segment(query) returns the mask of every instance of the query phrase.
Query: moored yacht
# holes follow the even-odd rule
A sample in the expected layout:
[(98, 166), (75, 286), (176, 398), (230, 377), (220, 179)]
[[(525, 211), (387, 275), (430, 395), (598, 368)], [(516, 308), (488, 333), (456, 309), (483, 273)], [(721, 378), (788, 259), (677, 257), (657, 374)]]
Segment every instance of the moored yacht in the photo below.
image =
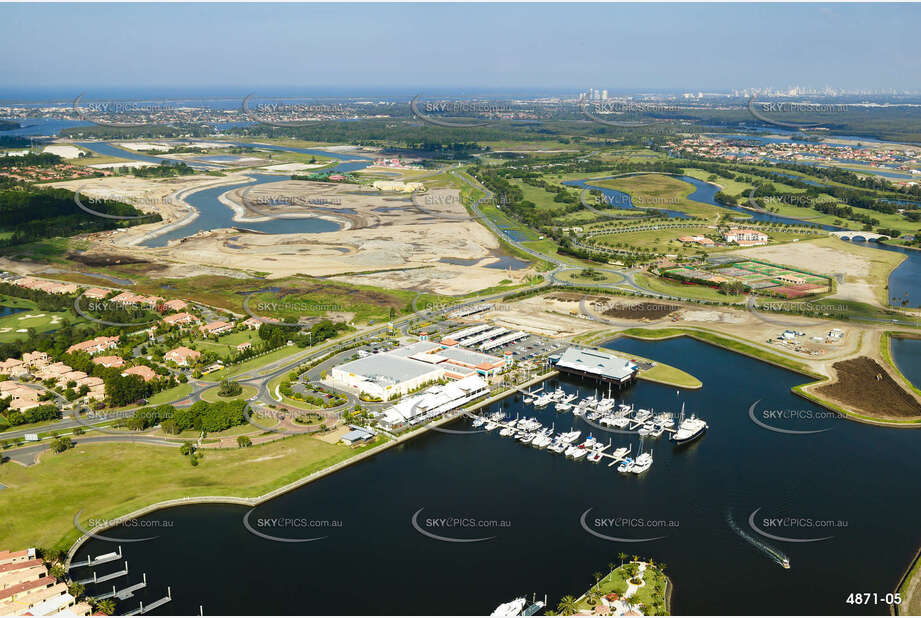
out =
[(639, 455), (628, 471), (635, 474), (640, 474), (648, 470), (651, 466), (653, 462), (653, 458), (651, 452), (647, 452)]
[(705, 433), (708, 428), (708, 423), (692, 414), (689, 418), (683, 418), (684, 410), (684, 406), (682, 406), (682, 419), (676, 432), (671, 435), (671, 440), (678, 444), (685, 443), (698, 439)]

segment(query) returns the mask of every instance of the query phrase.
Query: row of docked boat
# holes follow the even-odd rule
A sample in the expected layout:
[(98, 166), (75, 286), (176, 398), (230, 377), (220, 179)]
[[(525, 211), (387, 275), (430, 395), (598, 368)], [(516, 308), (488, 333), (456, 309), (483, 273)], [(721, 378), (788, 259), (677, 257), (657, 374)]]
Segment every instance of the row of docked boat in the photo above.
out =
[(653, 461), (651, 452), (641, 454), (635, 460), (629, 456), (633, 447), (620, 447), (609, 453), (607, 451), (613, 446), (610, 440), (606, 445), (590, 435), (580, 443), (581, 431), (573, 429), (567, 432), (555, 433), (555, 424), (548, 428), (544, 426), (535, 418), (517, 418), (503, 421), (504, 414), (500, 411), (486, 417), (475, 417), (473, 423), (474, 427), (482, 427), (488, 431), (500, 427), (499, 436), (514, 438), (521, 443), (562, 455), (577, 461), (583, 459), (597, 464), (605, 457), (612, 459), (612, 465), (619, 463), (618, 471), (640, 474), (648, 470), (651, 466)]
[(543, 408), (553, 404), (557, 412), (571, 411), (575, 415), (604, 426), (630, 431), (636, 431), (642, 437), (658, 438), (667, 432), (671, 434), (670, 439), (677, 443), (689, 442), (701, 437), (708, 427), (707, 423), (693, 415), (685, 418), (683, 405), (676, 430), (676, 418), (672, 413), (664, 412), (656, 413), (652, 410), (643, 408), (636, 409), (634, 404), (619, 403), (611, 397), (598, 397), (597, 392), (592, 396), (578, 400), (577, 394), (568, 394), (558, 386), (554, 391), (526, 393), (523, 400), (526, 404), (532, 404), (539, 408)]

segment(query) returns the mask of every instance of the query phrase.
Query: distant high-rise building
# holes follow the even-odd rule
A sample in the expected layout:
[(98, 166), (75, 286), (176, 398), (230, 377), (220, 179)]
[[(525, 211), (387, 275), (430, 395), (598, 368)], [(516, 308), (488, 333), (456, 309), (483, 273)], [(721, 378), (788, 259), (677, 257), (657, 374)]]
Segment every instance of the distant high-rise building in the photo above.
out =
[(607, 100), (608, 96), (608, 92), (605, 88), (603, 91), (602, 89), (601, 98), (603, 100)]

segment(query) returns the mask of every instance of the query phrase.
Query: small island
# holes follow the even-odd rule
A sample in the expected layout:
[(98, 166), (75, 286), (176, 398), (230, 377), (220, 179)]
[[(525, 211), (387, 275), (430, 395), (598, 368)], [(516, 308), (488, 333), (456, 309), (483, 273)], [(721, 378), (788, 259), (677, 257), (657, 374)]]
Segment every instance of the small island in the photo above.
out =
[(599, 572), (594, 573), (595, 584), (577, 599), (570, 596), (562, 597), (555, 611), (549, 609), (544, 615), (585, 616), (615, 616), (670, 615), (671, 582), (665, 574), (665, 563), (657, 564), (651, 559), (644, 560), (634, 556), (632, 561), (626, 562), (626, 554), (620, 553), (621, 566), (609, 563), (610, 571), (606, 577)]

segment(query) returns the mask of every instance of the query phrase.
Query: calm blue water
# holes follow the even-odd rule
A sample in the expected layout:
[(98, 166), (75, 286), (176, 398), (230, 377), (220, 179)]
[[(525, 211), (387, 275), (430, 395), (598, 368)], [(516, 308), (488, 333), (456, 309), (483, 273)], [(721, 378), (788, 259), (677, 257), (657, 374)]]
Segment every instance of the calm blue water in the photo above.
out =
[[(247, 533), (241, 523), (248, 508), (231, 505), (195, 505), (159, 511), (141, 519), (173, 523), (161, 528), (121, 527), (105, 533), (128, 539), (159, 534), (158, 540), (122, 545), (133, 573), (114, 582), (120, 588), (147, 572), (149, 587), (121, 607), (131, 609), (161, 596), (170, 584), (174, 601), (154, 613), (190, 615), (203, 605), (205, 614), (286, 614), (303, 611), (305, 598), (313, 614), (485, 615), (502, 602), (524, 594), (549, 595), (552, 607), (566, 594), (580, 595), (621, 551), (664, 561), (675, 584), (674, 615), (733, 614), (757, 600), (758, 614), (885, 614), (887, 608), (846, 605), (845, 598), (855, 590), (890, 592), (921, 542), (917, 520), (918, 492), (905, 492), (921, 474), (916, 432), (875, 427), (838, 420), (771, 421), (781, 428), (832, 430), (820, 434), (793, 436), (764, 430), (750, 421), (747, 410), (757, 400), (756, 410), (820, 411), (789, 391), (805, 377), (689, 339), (658, 342), (616, 341), (611, 347), (673, 364), (703, 379), (704, 388), (688, 392), (641, 381), (623, 394), (623, 400), (658, 410), (677, 410), (682, 402), (709, 421), (710, 431), (694, 445), (676, 449), (663, 439), (649, 441), (656, 462), (643, 477), (623, 476), (603, 464), (577, 463), (490, 433), (455, 435), (431, 432), (256, 508), (249, 522), (262, 533), (298, 538), (329, 537), (309, 543), (276, 543)], [(760, 507), (760, 517), (800, 517), (847, 522), (847, 527), (831, 530), (771, 529), (790, 537), (833, 536), (831, 540), (813, 543), (769, 542), (789, 557), (793, 569), (785, 571), (727, 526), (727, 511), (746, 528), (748, 515)], [(506, 413), (536, 416), (560, 430), (592, 428), (570, 414), (536, 410), (511, 396), (501, 404)], [(508, 526), (491, 530), (435, 527), (428, 518), (461, 517), (508, 522)], [(259, 527), (265, 517), (341, 521), (340, 528), (306, 529)], [(678, 523), (667, 528), (599, 527), (594, 519), (619, 517)], [(496, 537), (483, 543), (445, 543), (420, 535), (410, 523), (420, 508), (419, 524), (435, 534), (463, 538)], [(588, 534), (579, 523), (587, 508), (589, 526), (602, 533), (633, 538), (666, 537), (638, 543), (612, 542)], [(78, 559), (112, 550), (116, 543), (93, 540), (78, 551)], [(636, 437), (600, 432), (601, 440), (638, 449)], [(594, 383), (562, 379), (564, 390), (592, 394)], [(322, 565), (297, 578), (298, 594), (291, 594), (291, 577), (306, 565)], [(906, 508), (882, 508), (897, 495)], [(355, 568), (366, 573), (356, 594)], [(112, 586), (108, 583), (87, 590), (91, 594)], [(467, 420), (451, 426), (468, 430)], [(106, 564), (100, 573), (115, 571)]]
[(904, 376), (914, 385), (918, 388), (921, 388), (921, 340), (915, 339), (906, 339), (893, 337), (891, 340), (891, 347), (892, 357), (895, 363)]
[[(287, 176), (260, 174), (248, 174), (256, 180), (251, 183), (243, 183), (202, 190), (188, 195), (186, 201), (199, 211), (199, 216), (189, 224), (148, 240), (142, 246), (153, 247), (163, 247), (171, 240), (190, 236), (200, 231), (233, 227), (240, 227), (270, 234), (301, 233), (314, 233), (334, 231), (340, 227), (337, 223), (320, 218), (288, 219), (277, 219), (269, 221), (240, 223), (233, 221), (234, 212), (217, 200), (220, 195), (236, 187), (277, 182), (291, 177)], [(281, 151), (289, 151), (315, 155), (334, 156), (344, 160), (332, 169), (344, 173), (364, 168), (371, 163), (370, 159), (356, 155), (333, 153), (326, 151), (240, 142), (230, 142), (240, 147), (256, 147)], [(86, 142), (77, 144), (103, 155), (161, 164), (164, 159), (137, 152), (124, 151), (104, 142)], [(189, 165), (200, 169), (208, 165), (188, 160)], [(180, 159), (165, 159), (178, 162)]]
[(172, 240), (191, 236), (201, 231), (224, 228), (238, 227), (270, 234), (307, 233), (318, 233), (338, 230), (340, 226), (335, 222), (320, 218), (276, 219), (260, 222), (239, 222), (233, 221), (234, 212), (218, 200), (219, 196), (237, 187), (250, 186), (281, 181), (290, 177), (264, 174), (247, 174), (256, 180), (251, 183), (242, 183), (205, 189), (188, 195), (185, 199), (190, 205), (199, 211), (199, 216), (188, 224), (148, 240), (142, 245), (149, 247), (164, 247)]
[(12, 307), (3, 305), (0, 305), (0, 317), (4, 317), (16, 314), (22, 312), (26, 310), (25, 308)]
[[(684, 219), (691, 217), (685, 213), (680, 211), (657, 207), (656, 205), (638, 207), (633, 204), (631, 196), (624, 192), (590, 184), (585, 180), (564, 181), (562, 184), (575, 187), (592, 189), (601, 192), (604, 197), (604, 204), (614, 209), (629, 210), (653, 210), (659, 212), (668, 217)], [(606, 178), (595, 178), (594, 181), (603, 180)]]
[(60, 131), (68, 128), (82, 126), (90, 126), (93, 124), (87, 122), (70, 120), (47, 118), (15, 119), (9, 118), (6, 120), (11, 120), (20, 124), (20, 128), (7, 131), (0, 131), (0, 135), (25, 136), (57, 136)]

